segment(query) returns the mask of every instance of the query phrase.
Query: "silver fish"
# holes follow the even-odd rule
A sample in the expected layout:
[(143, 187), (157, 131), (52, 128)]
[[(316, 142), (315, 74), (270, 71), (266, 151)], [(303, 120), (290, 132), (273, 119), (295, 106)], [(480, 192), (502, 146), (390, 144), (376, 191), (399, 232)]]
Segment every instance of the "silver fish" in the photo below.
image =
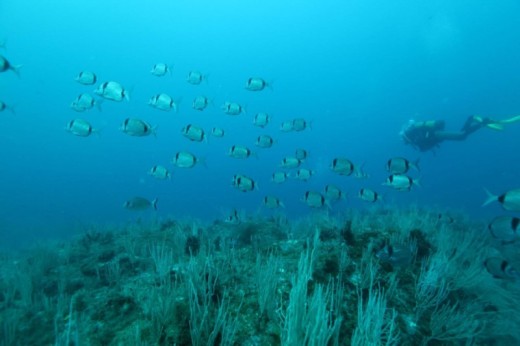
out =
[(70, 107), (74, 110), (78, 112), (83, 112), (91, 109), (95, 106), (97, 107), (100, 112), (101, 110), (100, 102), (95, 100), (91, 95), (86, 93), (82, 93), (71, 103)]
[(267, 83), (264, 79), (256, 77), (252, 77), (248, 79), (246, 83), (245, 88), (250, 91), (259, 91), (263, 90), (267, 87), (271, 87), (269, 83)]
[(383, 184), (384, 185), (391, 187), (399, 191), (410, 191), (413, 185), (414, 186), (415, 185), (420, 186), (419, 181), (419, 179), (414, 179), (406, 175), (400, 174), (391, 174)]
[(487, 190), (485, 190), (488, 196), (487, 200), (484, 202), (482, 206), (485, 206), (491, 203), (496, 201), (500, 203), (505, 210), (512, 211), (520, 211), (520, 189), (514, 189), (506, 192), (500, 195), (494, 195)]
[(179, 153), (178, 151), (172, 161), (174, 165), (175, 165), (180, 168), (190, 168), (194, 167), (197, 163), (201, 163), (202, 161), (194, 155), (188, 152), (184, 151), (180, 151)]
[(340, 175), (350, 176), (355, 170), (356, 168), (352, 161), (348, 159), (344, 158), (334, 158), (330, 166), (331, 170)]
[(499, 216), (492, 220), (488, 225), (488, 229), (494, 238), (500, 239), (504, 242), (512, 242), (518, 239), (519, 236), (518, 231), (520, 231), (520, 218), (511, 216)]
[(232, 102), (225, 102), (223, 106), (221, 108), (224, 112), (225, 114), (234, 116), (238, 115), (242, 113), (246, 113), (245, 109), (240, 105), (238, 103)]
[(124, 89), (120, 83), (112, 81), (108, 81), (110, 82), (105, 82), (100, 85), (94, 92), (96, 94), (108, 100), (119, 102), (125, 99), (129, 102), (130, 98), (128, 91)]
[(192, 141), (199, 142), (206, 140), (206, 138), (204, 130), (200, 127), (196, 126), (197, 125), (188, 124), (188, 125), (184, 127), (181, 131), (184, 137), (185, 137)]
[(297, 159), (304, 160), (308, 157), (308, 153), (307, 150), (303, 149), (299, 148), (301, 149), (296, 149), (295, 154), (295, 156)]
[(244, 146), (238, 145), (234, 145), (229, 149), (228, 154), (228, 156), (239, 159), (245, 159), (250, 157), (251, 156), (255, 156), (255, 153), (254, 153), (248, 148)]
[(419, 167), (419, 159), (414, 162), (411, 162), (405, 158), (401, 157), (395, 157), (388, 160), (386, 166), (386, 170), (392, 174), (404, 174), (408, 172), (410, 168), (412, 168), (418, 171), (420, 170)]
[(308, 123), (305, 119), (301, 118), (296, 118), (292, 120), (292, 130), (298, 132), (303, 131), (308, 128), (310, 128), (310, 123)]
[(211, 133), (214, 137), (224, 137), (225, 133), (225, 131), (221, 128), (217, 127), (213, 127), (215, 128), (212, 128)]
[(163, 76), (165, 76), (167, 73), (171, 75), (171, 70), (169, 66), (167, 64), (163, 63), (158, 63), (153, 66), (151, 71), (150, 72), (152, 75), (160, 77)]
[(278, 184), (285, 182), (289, 177), (288, 173), (284, 172), (276, 172), (272, 174), (271, 181)]
[(381, 195), (380, 195), (376, 192), (370, 189), (365, 188), (361, 188), (358, 194), (358, 196), (361, 200), (369, 202), (373, 202), (372, 203), (383, 199)]
[(268, 135), (261, 135), (257, 137), (255, 144), (255, 145), (261, 148), (271, 148), (274, 143), (274, 141), (272, 137)]
[(330, 208), (330, 204), (329, 203), (326, 199), (321, 193), (314, 191), (306, 191), (303, 197), (302, 196), (302, 201), (312, 208), (320, 208), (326, 206)]
[(289, 121), (285, 121), (281, 123), (280, 130), (283, 132), (289, 132), (293, 131), (293, 121), (291, 120)]
[(510, 264), (507, 260), (497, 257), (491, 257), (484, 260), (484, 265), (487, 271), (495, 278), (499, 279), (515, 281), (520, 279), (520, 275), (519, 271)]
[(303, 161), (295, 157), (286, 157), (282, 159), (282, 160), (280, 167), (284, 168), (288, 168), (288, 169), (292, 168), (296, 168), (300, 166)]
[(334, 185), (330, 184), (326, 185), (324, 190), (325, 192), (325, 197), (330, 201), (336, 201), (345, 198), (344, 194), (340, 189), (340, 188)]
[(152, 167), (148, 173), (150, 175), (159, 180), (171, 179), (171, 175), (167, 168), (163, 167), (165, 166), (158, 165), (156, 165)]
[(197, 96), (193, 101), (192, 108), (199, 111), (202, 111), (209, 105), (210, 101), (207, 97), (203, 96)]
[(132, 199), (128, 200), (124, 203), (124, 208), (134, 211), (142, 211), (150, 208), (151, 207), (155, 210), (157, 210), (157, 198), (151, 201), (145, 198), (141, 197), (133, 197)]
[(271, 209), (281, 208), (285, 208), (285, 206), (283, 202), (277, 197), (268, 195), (263, 198), (263, 205), (268, 208)]
[(382, 261), (390, 264), (394, 266), (400, 267), (410, 265), (414, 258), (416, 253), (416, 248), (411, 244), (398, 244), (394, 246), (389, 244), (385, 244), (381, 249), (376, 252), (376, 256)]
[(239, 190), (243, 192), (254, 191), (252, 190), (258, 189), (256, 182), (252, 179), (244, 175), (239, 174), (235, 174), (237, 175), (234, 175), (232, 181), (232, 185), (238, 189)]
[(169, 95), (162, 93), (154, 96), (149, 99), (148, 104), (149, 105), (157, 109), (164, 111), (169, 111), (174, 110), (172, 111), (177, 112), (177, 104)]
[(236, 225), (241, 223), (241, 218), (237, 210), (235, 209), (233, 209), (229, 215), (224, 219), (224, 222), (229, 224)]
[(295, 177), (296, 179), (304, 181), (308, 181), (311, 177), (311, 176), (315, 174), (315, 171), (304, 168), (301, 168), (297, 170)]
[(123, 123), (120, 128), (122, 132), (131, 136), (135, 136), (139, 137), (148, 136), (152, 134), (155, 136), (156, 134), (156, 127), (153, 127), (149, 124), (142, 120), (134, 118), (127, 118)]
[(83, 137), (87, 137), (94, 133), (98, 131), (92, 127), (88, 122), (82, 119), (74, 119), (67, 124), (66, 129), (69, 132), (77, 136)]
[(197, 85), (201, 84), (202, 80), (207, 81), (207, 74), (206, 76), (201, 73), (198, 71), (190, 71), (186, 79), (188, 83), (193, 85)]
[(96, 83), (97, 82), (97, 78), (96, 74), (90, 71), (81, 71), (75, 79), (78, 83), (85, 85), (92, 85)]
[(20, 76), (19, 71), (22, 66), (23, 65), (14, 65), (9, 62), (4, 56), (0, 55), (0, 72), (5, 72), (10, 70), (14, 72), (19, 78)]
[(270, 115), (264, 112), (260, 112), (255, 115), (253, 120), (253, 124), (258, 127), (265, 128), (268, 124), (270, 120)]

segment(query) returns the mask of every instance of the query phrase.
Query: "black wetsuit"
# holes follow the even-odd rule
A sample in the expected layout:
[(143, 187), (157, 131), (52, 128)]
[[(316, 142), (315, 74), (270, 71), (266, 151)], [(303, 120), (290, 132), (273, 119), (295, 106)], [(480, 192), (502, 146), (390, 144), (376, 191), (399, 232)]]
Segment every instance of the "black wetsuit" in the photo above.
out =
[(457, 132), (452, 132), (444, 131), (445, 126), (445, 122), (441, 120), (439, 121), (423, 122), (412, 125), (404, 131), (404, 136), (407, 142), (421, 151), (427, 151), (437, 147), (442, 141), (449, 140), (460, 141), (465, 140), (467, 136), (481, 128), (485, 124), (482, 122), (477, 122), (471, 115), (466, 121), (461, 130)]

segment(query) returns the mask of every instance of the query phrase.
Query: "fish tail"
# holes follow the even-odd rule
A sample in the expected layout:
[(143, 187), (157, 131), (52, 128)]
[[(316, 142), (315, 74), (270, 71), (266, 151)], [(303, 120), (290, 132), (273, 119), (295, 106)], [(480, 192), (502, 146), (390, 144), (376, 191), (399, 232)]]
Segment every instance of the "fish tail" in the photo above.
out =
[(420, 179), (422, 178), (418, 178), (416, 179), (412, 179), (412, 185), (415, 185), (419, 187), (423, 187), (422, 186), (420, 183)]
[(420, 167), (419, 162), (420, 164), (420, 158), (417, 158), (413, 163), (412, 161), (412, 165), (414, 168), (415, 169), (419, 172), (420, 172)]
[(498, 196), (494, 195), (488, 190), (485, 187), (484, 190), (485, 191), (487, 195), (487, 199), (486, 200), (482, 205), (482, 207), (486, 206), (491, 203), (498, 200)]
[(157, 204), (158, 200), (156, 197), (151, 203), (154, 210), (157, 210)]
[(12, 64), (11, 69), (18, 77), (19, 78), (21, 77), (20, 72), (21, 67), (23, 67), (23, 65), (13, 65)]

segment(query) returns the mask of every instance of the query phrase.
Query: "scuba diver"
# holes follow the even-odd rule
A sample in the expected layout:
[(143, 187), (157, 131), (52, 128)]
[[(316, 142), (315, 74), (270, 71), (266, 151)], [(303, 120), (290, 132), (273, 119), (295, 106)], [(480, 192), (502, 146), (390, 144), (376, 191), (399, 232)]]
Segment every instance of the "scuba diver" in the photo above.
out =
[(427, 151), (438, 147), (440, 143), (446, 140), (461, 141), (465, 140), (468, 136), (484, 126), (494, 130), (503, 130), (505, 124), (520, 122), (520, 115), (504, 120), (496, 120), (489, 118), (483, 118), (479, 116), (469, 116), (460, 131), (456, 132), (445, 131), (445, 122), (442, 120), (434, 120), (417, 122), (411, 119), (403, 128), (400, 134), (406, 144), (410, 144), (420, 151)]

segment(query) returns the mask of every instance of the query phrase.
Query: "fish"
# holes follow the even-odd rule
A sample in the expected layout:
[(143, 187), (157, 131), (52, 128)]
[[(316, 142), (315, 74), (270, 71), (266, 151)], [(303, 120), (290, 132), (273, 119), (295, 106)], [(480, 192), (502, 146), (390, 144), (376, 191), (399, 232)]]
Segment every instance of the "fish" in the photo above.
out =
[(94, 129), (88, 122), (82, 119), (74, 119), (69, 122), (66, 127), (66, 130), (71, 133), (77, 136), (83, 137), (87, 137), (91, 135), (93, 133), (97, 132), (99, 130)]
[(302, 196), (302, 201), (308, 206), (312, 208), (320, 208), (326, 206), (330, 209), (330, 205), (329, 203), (326, 199), (321, 193), (314, 191), (306, 191), (303, 197)]
[(271, 209), (281, 208), (285, 208), (285, 207), (284, 203), (277, 197), (268, 195), (263, 198), (263, 205), (268, 208)]
[(353, 162), (348, 159), (339, 157), (341, 158), (334, 158), (332, 162), (330, 167), (332, 171), (340, 175), (348, 176), (352, 174), (356, 169), (355, 164), (354, 166)]
[(151, 125), (144, 121), (136, 118), (126, 118), (120, 128), (121, 131), (131, 136), (141, 137), (146, 136), (152, 135), (156, 136), (156, 127)]
[(217, 127), (213, 127), (211, 131), (211, 134), (215, 137), (224, 137), (225, 133), (225, 131), (221, 128)]
[(81, 71), (75, 79), (78, 83), (85, 85), (92, 85), (96, 83), (97, 82), (97, 78), (96, 74), (90, 71)]
[(0, 102), (0, 112), (2, 112), (6, 110), (10, 111), (12, 114), (16, 114), (15, 107), (11, 105), (7, 105), (5, 102), (1, 101)]
[(402, 174), (391, 174), (387, 179), (382, 185), (388, 186), (393, 188), (399, 191), (410, 191), (413, 185), (414, 186), (415, 185), (420, 186), (419, 179), (414, 179), (406, 175)]
[(368, 202), (372, 202), (381, 201), (383, 200), (383, 197), (375, 191), (370, 189), (365, 188), (361, 188), (359, 191), (358, 196), (361, 200)]
[(293, 131), (298, 132), (304, 131), (305, 129), (310, 128), (310, 123), (305, 120), (306, 119), (300, 118), (296, 118), (291, 120), (282, 122), (280, 129), (283, 132), (289, 132)]
[(496, 257), (489, 257), (484, 262), (484, 266), (488, 272), (495, 278), (500, 279), (515, 281), (520, 279), (520, 275), (519, 271), (515, 268), (506, 260), (502, 258)]
[(310, 128), (310, 123), (305, 120), (306, 119), (300, 118), (296, 118), (292, 120), (292, 130), (298, 132), (304, 131), (305, 129)]
[(340, 188), (334, 185), (329, 184), (327, 185), (326, 185), (324, 190), (326, 199), (330, 201), (337, 201), (341, 199), (344, 199), (345, 197), (344, 193), (340, 190)]
[(288, 168), (288, 169), (292, 168), (296, 168), (300, 166), (303, 161), (295, 157), (286, 157), (282, 159), (282, 160), (280, 167), (284, 168)]
[(242, 113), (246, 113), (245, 109), (240, 105), (238, 103), (232, 102), (225, 102), (221, 107), (225, 114), (234, 116), (239, 115)]
[(237, 210), (235, 209), (234, 208), (231, 212), (224, 220), (225, 223), (236, 225), (241, 223), (241, 218)]
[(516, 189), (510, 190), (498, 196), (494, 195), (486, 189), (484, 189), (487, 194), (488, 198), (481, 206), (485, 206), (491, 203), (496, 201), (500, 203), (505, 210), (512, 211), (520, 211), (520, 189)]
[(300, 149), (296, 149), (295, 153), (295, 157), (300, 160), (304, 160), (308, 157), (308, 153), (307, 150), (299, 148)]
[(256, 156), (256, 154), (254, 153), (248, 148), (244, 146), (238, 145), (235, 145), (231, 146), (228, 152), (228, 156), (239, 159), (245, 159), (250, 157), (251, 156)]
[(271, 84), (266, 82), (264, 79), (256, 77), (252, 77), (247, 80), (245, 87), (246, 90), (253, 91), (261, 91), (265, 89), (267, 87), (271, 88)]
[(405, 158), (401, 157), (396, 157), (389, 159), (386, 164), (386, 170), (392, 174), (404, 174), (406, 173), (412, 168), (418, 171), (420, 171), (419, 164), (419, 159), (413, 162), (411, 162)]
[(90, 94), (86, 93), (82, 93), (71, 103), (70, 107), (74, 110), (78, 112), (83, 112), (91, 109), (95, 106), (97, 107), (100, 112), (101, 110), (101, 103), (100, 101), (96, 101)]
[(253, 124), (258, 127), (265, 128), (268, 124), (270, 120), (270, 115), (264, 112), (260, 112), (255, 115), (253, 120)]
[(268, 135), (261, 135), (259, 136), (258, 136), (256, 141), (255, 144), (257, 147), (264, 148), (271, 148), (274, 143), (274, 141), (272, 137)]
[(378, 258), (382, 261), (390, 264), (393, 266), (401, 267), (409, 265), (413, 261), (416, 252), (412, 244), (398, 244), (394, 246), (390, 244), (385, 244), (382, 248), (377, 251), (375, 255)]
[(181, 151), (176, 153), (175, 157), (173, 158), (172, 163), (176, 166), (180, 168), (190, 168), (194, 167), (197, 163), (203, 163), (203, 160), (202, 160), (198, 158), (194, 155), (189, 152), (185, 151)]
[(120, 83), (112, 81), (108, 81), (110, 82), (105, 82), (100, 85), (94, 92), (96, 94), (108, 100), (119, 102), (124, 99), (130, 102), (129, 92), (123, 88), (123, 87)]
[(235, 174), (237, 175), (234, 175), (232, 181), (232, 185), (239, 190), (243, 192), (254, 191), (252, 190), (258, 189), (257, 183), (252, 179), (244, 175), (239, 174)]
[(171, 179), (171, 175), (167, 168), (161, 165), (155, 165), (149, 170), (148, 174), (159, 180)]
[(290, 121), (286, 121), (282, 122), (280, 126), (280, 130), (283, 132), (289, 132), (293, 131), (293, 123), (291, 119)]
[(168, 94), (162, 93), (151, 97), (148, 102), (148, 106), (149, 105), (157, 109), (165, 111), (169, 111), (174, 110), (172, 111), (177, 112), (177, 103), (179, 102), (175, 102)]
[(184, 127), (181, 131), (184, 137), (188, 138), (189, 140), (197, 142), (201, 142), (205, 140), (207, 140), (205, 134), (204, 130), (200, 127), (196, 126), (197, 125), (188, 124), (188, 125)]
[(203, 111), (210, 103), (211, 102), (207, 97), (203, 96), (198, 96), (193, 100), (192, 107), (192, 108), (199, 111)]
[(158, 63), (153, 66), (151, 71), (149, 72), (153, 75), (158, 77), (165, 76), (167, 73), (171, 75), (171, 70), (169, 66), (167, 64), (163, 63)]
[(276, 172), (272, 174), (271, 181), (278, 184), (285, 182), (289, 177), (288, 173), (284, 172)]
[(207, 75), (204, 75), (198, 71), (190, 71), (186, 79), (186, 81), (190, 84), (194, 85), (198, 85), (201, 84), (202, 81), (207, 81)]
[(315, 171), (304, 168), (299, 168), (301, 169), (298, 169), (294, 178), (299, 179), (297, 180), (308, 181), (311, 177), (311, 176), (315, 174)]
[(9, 62), (4, 56), (0, 55), (0, 72), (13, 71), (19, 78), (20, 76), (20, 75), (19, 71), (22, 66), (23, 65), (14, 65)]
[(488, 229), (493, 237), (501, 240), (504, 242), (512, 242), (518, 239), (519, 236), (518, 231), (520, 231), (520, 218), (511, 216), (500, 216), (493, 219), (488, 225)]
[(125, 202), (124, 204), (124, 208), (134, 211), (141, 211), (149, 209), (151, 207), (155, 210), (157, 210), (157, 198), (151, 201), (145, 198), (141, 197), (133, 197)]

